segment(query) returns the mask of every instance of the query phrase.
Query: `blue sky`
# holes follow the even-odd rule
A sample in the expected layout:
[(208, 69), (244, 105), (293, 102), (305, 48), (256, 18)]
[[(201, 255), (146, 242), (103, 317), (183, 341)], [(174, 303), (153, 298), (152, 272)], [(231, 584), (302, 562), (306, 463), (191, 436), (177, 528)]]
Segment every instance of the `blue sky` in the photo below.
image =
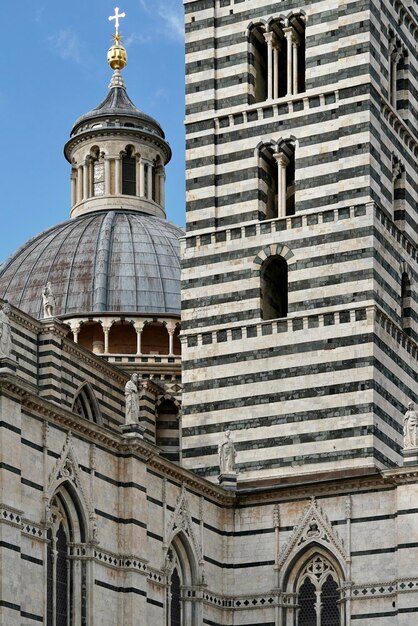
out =
[(0, 88), (0, 165), (1, 179), (0, 262), (24, 242), (44, 229), (69, 218), (70, 202), (70, 168), (63, 155), (63, 149), (75, 118), (98, 105), (105, 96), (112, 73), (106, 62), (107, 49), (111, 44), (113, 25), (107, 20), (117, 6), (128, 15), (121, 22), (121, 30), (129, 59), (124, 75), (129, 95), (137, 107), (156, 118), (163, 127), (173, 151), (173, 157), (167, 169), (167, 218), (183, 227), (185, 210), (184, 189), (184, 47), (182, 0), (15, 0), (2, 3), (1, 17), (3, 22), (2, 33), (3, 67)]

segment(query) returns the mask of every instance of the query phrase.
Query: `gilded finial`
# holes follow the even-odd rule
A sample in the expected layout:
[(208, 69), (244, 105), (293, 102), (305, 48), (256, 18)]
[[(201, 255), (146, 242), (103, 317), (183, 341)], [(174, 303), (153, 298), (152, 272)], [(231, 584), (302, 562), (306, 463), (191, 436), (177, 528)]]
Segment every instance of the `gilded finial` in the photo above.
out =
[(113, 35), (114, 45), (109, 49), (108, 54), (108, 63), (113, 70), (122, 70), (127, 64), (127, 54), (126, 49), (122, 46), (121, 42), (122, 38), (119, 31), (119, 19), (126, 17), (126, 13), (119, 13), (119, 7), (115, 7), (115, 13), (113, 16), (109, 16), (109, 21), (115, 21), (115, 34)]

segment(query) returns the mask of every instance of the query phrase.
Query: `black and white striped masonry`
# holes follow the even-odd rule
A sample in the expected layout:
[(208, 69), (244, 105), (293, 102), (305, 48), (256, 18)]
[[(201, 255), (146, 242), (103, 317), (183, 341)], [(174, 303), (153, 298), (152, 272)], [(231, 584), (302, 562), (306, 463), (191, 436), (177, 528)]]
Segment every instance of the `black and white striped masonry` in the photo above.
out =
[(187, 233), (183, 243), (182, 298), (183, 368), (183, 461), (186, 467), (214, 480), (218, 472), (217, 445), (229, 427), (236, 443), (241, 481), (308, 473), (392, 467), (401, 463), (402, 419), (408, 399), (417, 400), (418, 280), (417, 248), (418, 216), (417, 198), (418, 18), (410, 3), (398, 1), (309, 2), (258, 0), (185, 0), (186, 32)]

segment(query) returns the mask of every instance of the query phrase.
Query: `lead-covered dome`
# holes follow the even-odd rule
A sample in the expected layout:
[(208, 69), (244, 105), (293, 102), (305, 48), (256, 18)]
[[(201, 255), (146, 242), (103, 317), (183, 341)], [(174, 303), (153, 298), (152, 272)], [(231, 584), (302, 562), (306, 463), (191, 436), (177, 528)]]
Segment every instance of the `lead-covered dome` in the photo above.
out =
[(60, 316), (75, 314), (80, 315), (105, 312), (180, 314), (180, 263), (179, 238), (183, 233), (181, 229), (161, 218), (126, 210), (96, 212), (73, 219), (48, 229), (26, 243), (0, 266), (0, 296), (37, 319), (42, 317), (42, 290), (49, 281), (56, 299), (55, 315)]

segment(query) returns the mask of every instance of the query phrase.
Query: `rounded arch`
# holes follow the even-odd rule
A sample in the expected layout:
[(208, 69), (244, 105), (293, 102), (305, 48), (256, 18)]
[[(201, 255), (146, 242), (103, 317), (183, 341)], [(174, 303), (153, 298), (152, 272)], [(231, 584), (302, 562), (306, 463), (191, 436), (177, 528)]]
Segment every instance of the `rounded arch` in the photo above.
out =
[(296, 260), (293, 253), (289, 247), (285, 245), (277, 244), (271, 244), (264, 247), (257, 255), (254, 259), (254, 264), (259, 268), (268, 257), (275, 256), (280, 256), (284, 258), (287, 262), (289, 264), (293, 263)]
[(260, 267), (260, 312), (262, 320), (269, 320), (286, 317), (288, 313), (288, 265), (286, 259), (278, 254), (267, 258)]

